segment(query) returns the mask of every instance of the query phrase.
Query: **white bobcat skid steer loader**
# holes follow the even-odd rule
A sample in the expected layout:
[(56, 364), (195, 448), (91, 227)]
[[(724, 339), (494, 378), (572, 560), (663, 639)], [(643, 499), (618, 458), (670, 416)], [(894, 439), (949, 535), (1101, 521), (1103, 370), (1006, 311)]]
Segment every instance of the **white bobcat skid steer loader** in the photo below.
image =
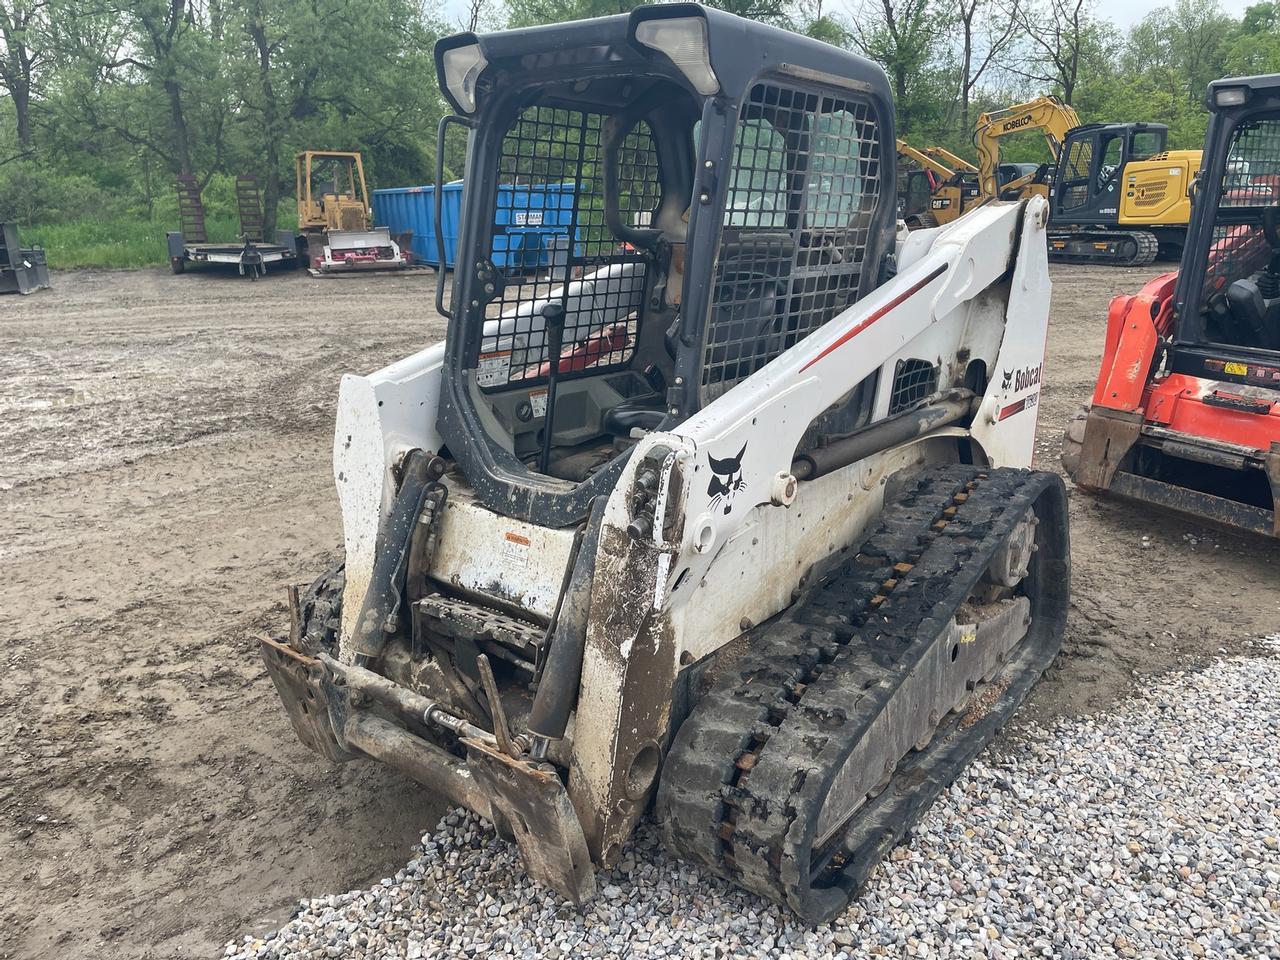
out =
[[(335, 441), (335, 470), (345, 529), (345, 563), (297, 598), (288, 642), (264, 641), (264, 656), (300, 738), (327, 757), (381, 759), (490, 820), (519, 846), (530, 874), (578, 903), (594, 893), (594, 864), (610, 864), (651, 805), (672, 850), (820, 922), (841, 911), (873, 866), (1022, 701), (1060, 647), (1069, 579), (1064, 487), (1055, 476), (1030, 471), (1048, 307), (1044, 201), (992, 204), (942, 229), (895, 236), (893, 109), (885, 74), (866, 60), (812, 40), (695, 5), (673, 3), (610, 18), (441, 41), (435, 59), (455, 123), (469, 129), (467, 192), (447, 340), (373, 375), (343, 377)], [(570, 238), (550, 276), (511, 271), (509, 253), (534, 219)], [(546, 213), (551, 188), (566, 199)], [(537, 202), (545, 217), (518, 215)]]

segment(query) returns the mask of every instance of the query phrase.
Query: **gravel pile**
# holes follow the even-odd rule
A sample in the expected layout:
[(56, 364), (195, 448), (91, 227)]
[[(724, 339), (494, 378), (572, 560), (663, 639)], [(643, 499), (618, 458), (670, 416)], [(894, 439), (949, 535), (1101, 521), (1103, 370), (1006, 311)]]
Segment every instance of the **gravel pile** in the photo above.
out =
[(651, 826), (642, 826), (616, 871), (599, 873), (600, 894), (582, 913), (526, 880), (516, 852), (471, 814), (452, 812), (426, 838), (403, 869), (371, 889), (301, 901), (294, 920), (265, 937), (227, 945), (226, 956), (246, 958), (514, 956), (524, 958), (674, 956), (705, 957), (970, 957), (1280, 957), (1280, 658), (1223, 661), (1205, 670), (1169, 675), (1111, 716), (1065, 721), (1026, 734), (985, 755), (941, 798), (909, 844), (895, 850), (848, 912), (828, 928), (808, 929), (782, 910), (665, 855)]

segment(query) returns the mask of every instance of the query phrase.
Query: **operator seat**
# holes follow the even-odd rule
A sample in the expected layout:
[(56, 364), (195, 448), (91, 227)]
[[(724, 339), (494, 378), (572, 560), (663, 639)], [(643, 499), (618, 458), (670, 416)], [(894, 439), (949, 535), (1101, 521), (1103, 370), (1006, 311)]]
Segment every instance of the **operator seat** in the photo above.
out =
[(605, 412), (602, 421), (603, 430), (612, 436), (624, 438), (631, 437), (634, 428), (647, 432), (657, 429), (666, 416), (665, 399), (656, 393), (624, 399)]
[(1236, 345), (1271, 350), (1280, 349), (1280, 272), (1273, 272), (1272, 265), (1253, 277), (1236, 280), (1226, 289), (1226, 298), (1235, 330)]

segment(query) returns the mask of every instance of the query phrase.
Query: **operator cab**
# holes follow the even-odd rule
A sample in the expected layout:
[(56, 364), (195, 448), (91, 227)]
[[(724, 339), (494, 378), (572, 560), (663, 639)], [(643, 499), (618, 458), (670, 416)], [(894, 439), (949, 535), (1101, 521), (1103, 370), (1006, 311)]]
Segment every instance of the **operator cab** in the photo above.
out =
[(1035, 163), (1019, 162), (1001, 162), (997, 168), (998, 185), (1002, 188), (1008, 184), (1023, 177), (1035, 175), (1041, 170), (1044, 165)]
[(1071, 130), (1062, 149), (1053, 192), (1052, 217), (1083, 225), (1117, 224), (1124, 190), (1123, 173), (1126, 164), (1148, 159), (1164, 152), (1167, 146), (1168, 128), (1164, 124), (1141, 123), (1098, 123), (1078, 126)]
[(915, 168), (900, 168), (899, 178), (900, 184), (899, 189), (898, 218), (904, 220), (930, 212), (932, 195), (943, 184), (940, 178), (930, 170)]
[(874, 288), (893, 245), (896, 199), (882, 185), (881, 158), (894, 158), (891, 99), (883, 71), (860, 57), (793, 34), (688, 4), (669, 4), (620, 16), (506, 33), (451, 36), (436, 46), (437, 69), (458, 115), (442, 122), (441, 143), (450, 123), (469, 127), (466, 191), (453, 287), (439, 423), (445, 443), (483, 502), (501, 512), (550, 526), (581, 521), (592, 498), (610, 490), (634, 443), (648, 431), (669, 428), (707, 405)]
[(1243, 382), (1261, 382), (1247, 373), (1270, 370), (1262, 379), (1273, 389), (1280, 388), (1276, 354), (1280, 352), (1280, 81), (1274, 76), (1217, 81), (1210, 89), (1211, 118), (1206, 156), (1214, 158), (1199, 180), (1187, 251), (1178, 285), (1177, 370), (1219, 380), (1239, 369)]

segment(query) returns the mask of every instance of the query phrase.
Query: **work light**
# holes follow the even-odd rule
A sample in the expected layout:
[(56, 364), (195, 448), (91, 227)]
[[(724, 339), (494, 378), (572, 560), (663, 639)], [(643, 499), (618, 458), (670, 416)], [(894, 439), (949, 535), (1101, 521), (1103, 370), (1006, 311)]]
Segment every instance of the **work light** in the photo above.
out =
[(462, 110), (467, 113), (473, 113), (476, 108), (476, 89), (478, 78), (488, 64), (478, 44), (474, 43), (464, 46), (456, 47), (445, 51), (443, 55), (443, 66), (446, 85)]
[(635, 28), (635, 40), (641, 44), (665, 54), (690, 82), (698, 93), (708, 96), (717, 92), (721, 86), (709, 62), (709, 48), (705, 20), (701, 17), (682, 17), (678, 18), (642, 20)]
[(1246, 102), (1248, 95), (1248, 90), (1243, 87), (1227, 87), (1215, 90), (1214, 97), (1216, 106), (1223, 107), (1239, 106)]

